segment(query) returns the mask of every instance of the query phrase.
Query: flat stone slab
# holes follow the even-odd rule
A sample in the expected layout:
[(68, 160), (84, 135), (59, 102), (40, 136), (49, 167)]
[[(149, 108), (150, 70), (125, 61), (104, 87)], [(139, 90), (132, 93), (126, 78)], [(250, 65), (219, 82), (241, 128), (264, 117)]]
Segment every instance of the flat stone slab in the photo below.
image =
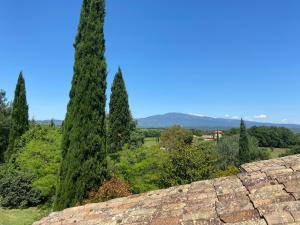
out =
[(276, 213), (264, 215), (265, 220), (266, 220), (268, 225), (273, 225), (284, 224), (296, 222), (295, 221), (293, 217), (289, 212), (284, 212), (284, 211), (279, 214), (280, 213)]
[(169, 188), (112, 200), (107, 202), (87, 205), (68, 209), (60, 212), (55, 212), (39, 221), (34, 223), (34, 225), (221, 225), (225, 224), (232, 225), (300, 225), (300, 155), (296, 155), (275, 159), (245, 164), (241, 166), (242, 172), (236, 176), (224, 177), (215, 179), (196, 182), (186, 185)]
[(284, 189), (284, 185), (278, 184), (274, 185), (272, 185), (261, 187), (257, 189), (252, 189), (249, 196), (253, 203), (256, 208), (265, 205), (269, 205), (275, 203), (291, 201), (295, 200), (292, 195), (291, 195), (287, 192)]

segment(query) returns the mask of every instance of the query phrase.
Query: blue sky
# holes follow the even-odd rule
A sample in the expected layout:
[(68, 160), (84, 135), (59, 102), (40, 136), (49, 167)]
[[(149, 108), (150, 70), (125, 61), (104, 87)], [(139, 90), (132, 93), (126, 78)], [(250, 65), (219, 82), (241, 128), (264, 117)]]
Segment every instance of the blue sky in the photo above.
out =
[[(251, 0), (245, 1), (233, 0), (107, 0), (107, 12), (105, 32), (107, 50), (106, 55), (108, 66), (108, 96), (112, 79), (120, 64), (123, 71), (129, 95), (132, 112), (135, 117), (141, 117), (169, 112), (182, 112), (212, 116), (234, 118), (242, 117), (253, 120), (293, 123), (300, 123), (300, 1), (296, 0)], [(12, 99), (19, 70), (23, 70), (26, 81), (28, 102), (30, 106), (30, 116), (36, 119), (64, 118), (72, 75), (74, 52), (72, 45), (76, 34), (82, 0), (10, 0), (1, 2), (0, 13), (0, 88), (6, 90), (8, 98)]]

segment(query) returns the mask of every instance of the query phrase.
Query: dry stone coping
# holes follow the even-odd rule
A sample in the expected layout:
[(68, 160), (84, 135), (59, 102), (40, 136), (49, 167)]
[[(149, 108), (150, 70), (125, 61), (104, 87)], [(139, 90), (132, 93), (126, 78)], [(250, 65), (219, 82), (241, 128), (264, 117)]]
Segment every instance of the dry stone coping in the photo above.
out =
[(236, 176), (224, 177), (215, 179), (196, 182), (186, 185), (169, 188), (112, 200), (107, 202), (87, 205), (68, 209), (58, 212), (52, 213), (47, 217), (33, 224), (36, 225), (220, 225), (224, 224), (233, 225), (300, 225), (300, 155), (294, 155), (276, 159), (245, 164), (241, 166), (241, 173)]

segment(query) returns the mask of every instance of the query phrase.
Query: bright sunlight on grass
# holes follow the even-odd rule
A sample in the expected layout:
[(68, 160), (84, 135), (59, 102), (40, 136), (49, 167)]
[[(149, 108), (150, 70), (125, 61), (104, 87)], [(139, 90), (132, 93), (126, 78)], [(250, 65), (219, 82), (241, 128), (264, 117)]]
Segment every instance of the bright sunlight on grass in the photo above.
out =
[(6, 209), (0, 208), (0, 225), (31, 225), (33, 222), (38, 220), (47, 215), (48, 211), (42, 210), (36, 208), (20, 209)]
[(270, 159), (271, 159), (282, 157), (280, 156), (285, 153), (290, 149), (286, 148), (265, 148), (269, 151), (270, 155)]
[(158, 139), (155, 137), (147, 137), (149, 138), (145, 138), (144, 143), (145, 146), (149, 147), (153, 146), (158, 145)]

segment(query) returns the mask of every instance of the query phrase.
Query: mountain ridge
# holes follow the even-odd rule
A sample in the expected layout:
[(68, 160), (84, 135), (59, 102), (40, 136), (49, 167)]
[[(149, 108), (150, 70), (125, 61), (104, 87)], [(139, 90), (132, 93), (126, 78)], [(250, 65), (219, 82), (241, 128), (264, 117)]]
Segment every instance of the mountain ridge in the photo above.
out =
[[(240, 119), (217, 118), (213, 117), (195, 115), (191, 114), (174, 112), (175, 113), (169, 113), (151, 116), (143, 118), (136, 119), (138, 128), (165, 128), (169, 127), (173, 125), (179, 125), (186, 128), (201, 129), (207, 130), (218, 129), (224, 129), (224, 130), (232, 128), (238, 128), (240, 125)], [(247, 127), (258, 126), (279, 126), (288, 128), (294, 131), (300, 132), (300, 124), (293, 124), (275, 123), (267, 122), (249, 121), (245, 121)], [(40, 124), (50, 124), (50, 120), (38, 120), (37, 123)], [(62, 120), (53, 119), (55, 125), (62, 125)]]
[[(201, 116), (183, 113), (179, 113), (169, 113), (151, 116), (143, 118), (137, 119), (137, 124), (138, 128), (165, 128), (169, 127), (173, 125), (179, 125), (186, 128), (201, 128), (212, 129), (216, 128), (223, 129), (236, 128), (240, 126), (240, 119), (217, 118), (206, 116)], [(257, 126), (280, 126), (288, 128), (294, 130), (300, 130), (300, 125), (296, 124), (289, 124), (265, 122), (249, 121), (245, 121), (248, 127)]]

